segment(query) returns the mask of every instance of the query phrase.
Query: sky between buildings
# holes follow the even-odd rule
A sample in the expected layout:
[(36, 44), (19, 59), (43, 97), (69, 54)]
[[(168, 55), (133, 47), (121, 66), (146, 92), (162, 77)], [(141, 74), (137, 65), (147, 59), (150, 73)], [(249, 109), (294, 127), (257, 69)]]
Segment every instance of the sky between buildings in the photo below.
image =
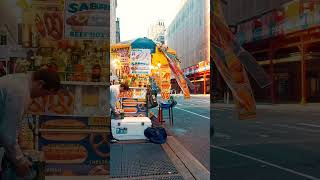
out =
[(117, 17), (120, 18), (120, 33), (121, 41), (129, 40), (141, 37), (147, 37), (148, 33), (148, 29), (151, 24), (155, 24), (158, 19), (161, 19), (165, 21), (165, 26), (168, 27), (170, 23), (174, 18), (177, 13), (177, 9), (182, 1), (180, 0), (118, 0), (118, 6), (116, 10), (117, 12)]

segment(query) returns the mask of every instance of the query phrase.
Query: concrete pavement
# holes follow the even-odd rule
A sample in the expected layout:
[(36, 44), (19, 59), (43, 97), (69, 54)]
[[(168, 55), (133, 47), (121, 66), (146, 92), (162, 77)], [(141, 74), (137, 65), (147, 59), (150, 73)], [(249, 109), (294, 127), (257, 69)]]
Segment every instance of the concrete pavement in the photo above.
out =
[[(173, 109), (174, 117), (174, 128), (169, 128), (169, 133), (176, 137), (176, 138), (194, 157), (200, 161), (204, 166), (208, 170), (210, 170), (210, 99), (208, 95), (199, 95), (193, 96), (189, 99), (184, 99), (182, 95), (176, 95), (175, 98), (178, 102), (177, 106)], [(164, 118), (168, 117), (168, 113), (164, 111)], [(157, 116), (157, 110), (155, 109), (153, 111)]]
[(320, 155), (319, 151), (320, 145), (320, 114), (318, 108), (318, 104), (312, 105), (292, 105), (288, 104), (282, 105), (257, 105), (257, 120), (243, 121), (236, 120), (233, 105), (217, 104), (213, 104), (211, 109), (216, 134), (211, 140), (211, 162), (213, 169), (213, 174), (215, 180), (227, 180), (236, 178), (246, 180), (281, 180), (285, 179), (296, 180), (302, 180), (307, 179), (316, 180), (320, 179)]

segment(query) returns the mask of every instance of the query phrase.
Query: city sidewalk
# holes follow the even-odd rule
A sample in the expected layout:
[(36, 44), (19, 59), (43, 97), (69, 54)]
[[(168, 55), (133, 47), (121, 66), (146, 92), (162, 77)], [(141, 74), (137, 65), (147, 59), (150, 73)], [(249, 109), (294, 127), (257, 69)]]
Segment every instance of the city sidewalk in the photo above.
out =
[[(127, 141), (121, 141), (111, 144), (110, 174), (112, 180), (117, 180), (133, 179), (166, 180), (210, 180), (210, 173), (187, 149), (173, 136), (171, 132), (167, 129), (168, 138), (166, 143), (161, 145), (151, 143), (147, 140)], [(154, 126), (162, 126), (157, 123), (154, 118), (152, 118)]]
[(168, 136), (167, 142), (163, 145), (153, 144), (147, 141), (129, 141), (116, 143), (111, 145), (110, 175), (113, 180), (137, 179), (162, 180), (166, 179), (185, 180), (210, 180), (210, 172), (195, 158), (172, 136)]

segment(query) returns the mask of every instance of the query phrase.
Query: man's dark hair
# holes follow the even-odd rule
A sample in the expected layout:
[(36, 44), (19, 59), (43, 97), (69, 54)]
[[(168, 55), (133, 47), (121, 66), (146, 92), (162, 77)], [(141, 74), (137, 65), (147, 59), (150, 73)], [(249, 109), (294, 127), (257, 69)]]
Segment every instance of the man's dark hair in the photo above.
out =
[(39, 81), (40, 80), (44, 81), (44, 83), (43, 88), (47, 90), (51, 90), (58, 91), (60, 88), (60, 78), (57, 72), (47, 69), (41, 69), (35, 72), (34, 72), (33, 76), (33, 80)]
[(121, 87), (126, 91), (129, 91), (129, 85), (126, 83), (121, 83), (120, 86)]

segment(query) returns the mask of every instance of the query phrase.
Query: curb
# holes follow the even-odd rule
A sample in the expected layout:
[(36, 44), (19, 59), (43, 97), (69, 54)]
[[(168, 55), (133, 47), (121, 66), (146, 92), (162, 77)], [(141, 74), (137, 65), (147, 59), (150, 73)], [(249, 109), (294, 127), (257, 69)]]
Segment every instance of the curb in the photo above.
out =
[(162, 145), (163, 149), (164, 149), (171, 160), (175, 165), (180, 174), (184, 177), (184, 179), (190, 180), (194, 179), (197, 180), (210, 180), (210, 172), (192, 155), (177, 139), (172, 136), (168, 136), (166, 144)]

